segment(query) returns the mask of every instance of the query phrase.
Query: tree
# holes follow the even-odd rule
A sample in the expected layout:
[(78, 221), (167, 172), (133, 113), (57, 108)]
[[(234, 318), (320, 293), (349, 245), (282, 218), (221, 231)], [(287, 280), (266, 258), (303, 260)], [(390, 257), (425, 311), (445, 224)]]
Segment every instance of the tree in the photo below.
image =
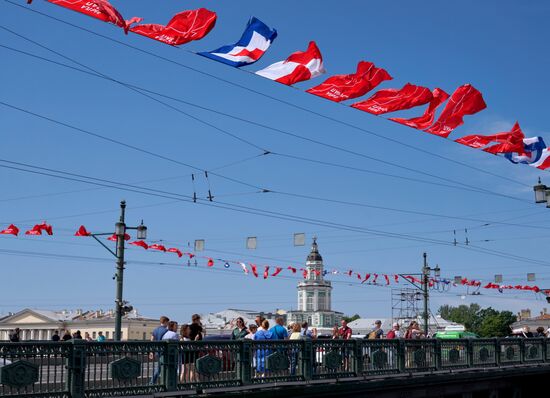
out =
[(481, 309), (479, 305), (474, 303), (469, 306), (463, 305), (456, 307), (445, 305), (441, 306), (438, 311), (442, 318), (448, 320), (464, 325), (467, 330), (475, 333), (482, 337), (500, 337), (508, 335), (510, 331), (510, 325), (518, 320), (511, 311), (498, 311), (490, 307)]
[(358, 314), (354, 314), (354, 315), (350, 317), (348, 316), (343, 316), (343, 318), (342, 319), (349, 323), (353, 321), (361, 318), (362, 317)]

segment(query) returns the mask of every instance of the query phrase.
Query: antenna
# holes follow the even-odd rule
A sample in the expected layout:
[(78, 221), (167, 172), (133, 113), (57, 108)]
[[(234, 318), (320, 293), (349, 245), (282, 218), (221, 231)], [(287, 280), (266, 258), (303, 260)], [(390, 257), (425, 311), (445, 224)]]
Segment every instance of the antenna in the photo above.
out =
[(465, 229), (465, 244), (468, 245), (469, 245), (470, 242), (468, 238), (468, 231), (469, 230)]
[(195, 178), (193, 172), (191, 175), (193, 190), (193, 202), (196, 203), (197, 199), (196, 191), (195, 186)]
[(213, 201), (213, 197), (211, 193), (211, 188), (208, 176), (208, 172), (206, 170), (204, 171), (205, 175), (208, 185), (208, 199), (211, 203)]

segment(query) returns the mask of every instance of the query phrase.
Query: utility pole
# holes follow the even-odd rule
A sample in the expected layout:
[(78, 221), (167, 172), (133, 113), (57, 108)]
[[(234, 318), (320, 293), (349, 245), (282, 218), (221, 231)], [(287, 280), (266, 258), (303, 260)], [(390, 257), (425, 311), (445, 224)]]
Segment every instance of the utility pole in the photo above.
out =
[(115, 231), (117, 239), (116, 255), (117, 259), (117, 266), (115, 278), (116, 278), (115, 320), (115, 330), (114, 341), (121, 341), (122, 314), (123, 300), (123, 284), (124, 262), (124, 246), (126, 229), (125, 220), (125, 211), (126, 203), (123, 199), (120, 204), (121, 213), (119, 222), (115, 223)]
[(429, 326), (429, 317), (428, 313), (429, 301), (429, 292), (428, 288), (429, 278), (429, 274), (430, 270), (427, 264), (427, 255), (424, 251), (423, 256), (424, 260), (424, 264), (422, 269), (423, 279), (423, 286), (424, 310), (423, 314), (424, 322), (424, 333), (428, 336)]

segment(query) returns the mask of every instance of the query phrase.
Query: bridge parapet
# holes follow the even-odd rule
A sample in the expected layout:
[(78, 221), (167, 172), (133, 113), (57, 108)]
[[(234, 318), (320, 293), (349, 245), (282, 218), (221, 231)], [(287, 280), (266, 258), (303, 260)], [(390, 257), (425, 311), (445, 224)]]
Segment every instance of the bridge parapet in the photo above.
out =
[(81, 340), (70, 342), (42, 342), (0, 343), (0, 397), (19, 397), (32, 396), (85, 398), (147, 394), (174, 391), (195, 391), (277, 383), (290, 383), (355, 378), (370, 378), (380, 375), (412, 375), (422, 372), (445, 372), (462, 369), (488, 369), (530, 365), (550, 365), (550, 339), (529, 339), (401, 340), (304, 340), (236, 341), (158, 342), (139, 341), (131, 342), (88, 342)]

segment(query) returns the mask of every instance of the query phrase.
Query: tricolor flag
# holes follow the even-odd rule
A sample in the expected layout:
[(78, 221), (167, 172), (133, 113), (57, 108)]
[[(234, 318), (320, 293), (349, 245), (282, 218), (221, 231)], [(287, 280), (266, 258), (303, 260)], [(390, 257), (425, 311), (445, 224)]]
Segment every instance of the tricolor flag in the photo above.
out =
[(232, 45), (223, 46), (215, 50), (208, 52), (199, 52), (198, 54), (235, 67), (239, 67), (251, 64), (259, 60), (268, 49), (277, 35), (277, 31), (270, 28), (257, 18), (252, 17), (248, 23), (246, 28), (242, 36), (238, 42)]
[(216, 22), (217, 14), (204, 8), (200, 8), (195, 10), (189, 10), (181, 12), (173, 16), (166, 26), (158, 24), (142, 24), (130, 28), (130, 31), (170, 45), (176, 46), (187, 43), (194, 40), (200, 40), (212, 30)]
[(523, 139), (523, 152), (519, 153), (505, 153), (504, 156), (513, 163), (519, 163), (524, 164), (541, 169), (545, 169), (550, 168), (550, 152), (546, 146), (542, 137), (532, 137)]
[(371, 62), (362, 61), (358, 63), (356, 73), (352, 74), (331, 76), (319, 85), (308, 89), (307, 92), (336, 102), (340, 102), (349, 99), (356, 98), (362, 96), (386, 80), (391, 80), (392, 78), (386, 70), (377, 67)]
[(432, 93), (428, 88), (408, 83), (400, 89), (386, 89), (380, 90), (366, 100), (352, 104), (351, 106), (357, 109), (373, 114), (378, 115), (395, 111), (408, 109), (425, 104), (431, 101), (433, 97)]
[(305, 81), (322, 74), (326, 72), (323, 66), (322, 56), (315, 42), (311, 41), (306, 52), (299, 51), (291, 54), (286, 60), (275, 63), (255, 73), (259, 75), (286, 85), (291, 85), (301, 81)]

